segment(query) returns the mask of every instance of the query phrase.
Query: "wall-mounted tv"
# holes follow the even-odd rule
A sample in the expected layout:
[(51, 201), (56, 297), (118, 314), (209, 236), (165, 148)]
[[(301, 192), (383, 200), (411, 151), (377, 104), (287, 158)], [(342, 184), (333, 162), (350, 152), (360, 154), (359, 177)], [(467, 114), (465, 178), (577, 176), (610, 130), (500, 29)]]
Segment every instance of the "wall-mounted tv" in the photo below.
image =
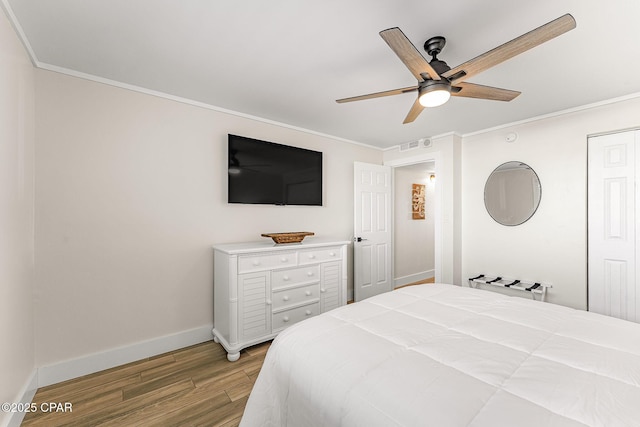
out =
[(228, 203), (292, 205), (322, 206), (322, 168), (323, 156), (320, 152), (229, 134), (228, 139)]

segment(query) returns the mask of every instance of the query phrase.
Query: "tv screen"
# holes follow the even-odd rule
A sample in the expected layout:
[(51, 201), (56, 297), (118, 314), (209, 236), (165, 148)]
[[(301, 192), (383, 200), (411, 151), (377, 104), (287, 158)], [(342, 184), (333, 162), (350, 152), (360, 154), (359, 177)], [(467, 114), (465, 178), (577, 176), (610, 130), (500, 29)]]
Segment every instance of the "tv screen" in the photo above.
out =
[(228, 139), (228, 203), (294, 205), (322, 206), (322, 153), (315, 151), (229, 134)]

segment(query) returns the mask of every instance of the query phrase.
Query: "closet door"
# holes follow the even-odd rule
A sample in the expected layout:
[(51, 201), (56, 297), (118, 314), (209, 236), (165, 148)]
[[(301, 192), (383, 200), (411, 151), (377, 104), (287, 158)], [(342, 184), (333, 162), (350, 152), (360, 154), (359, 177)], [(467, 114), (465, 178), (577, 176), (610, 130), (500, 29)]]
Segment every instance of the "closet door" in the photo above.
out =
[(636, 148), (636, 143), (640, 141), (640, 131), (630, 131), (588, 138), (588, 309), (595, 312), (633, 321), (640, 322), (640, 287), (638, 286), (637, 269), (640, 265), (637, 253), (640, 246), (638, 241), (640, 218), (639, 198), (636, 189), (636, 176), (640, 177), (640, 148)]

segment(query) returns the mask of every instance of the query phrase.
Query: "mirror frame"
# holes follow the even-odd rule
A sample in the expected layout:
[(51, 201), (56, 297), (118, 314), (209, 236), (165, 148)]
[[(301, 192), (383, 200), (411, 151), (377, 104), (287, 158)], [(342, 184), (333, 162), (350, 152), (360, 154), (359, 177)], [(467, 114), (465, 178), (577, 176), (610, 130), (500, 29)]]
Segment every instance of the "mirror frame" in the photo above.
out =
[[(495, 168), (487, 178), (485, 182), (483, 199), (486, 210), (490, 217), (499, 224), (506, 226), (517, 226), (523, 224), (533, 217), (539, 208), (542, 197), (542, 187), (540, 179), (538, 175), (534, 169), (526, 163), (519, 161), (509, 161), (501, 164)], [(534, 204), (530, 210), (528, 216), (521, 221), (516, 223), (511, 223), (503, 221), (496, 217), (496, 212), (492, 213), (487, 203), (487, 197), (488, 189), (487, 187), (492, 177), (506, 165), (511, 164), (512, 163), (517, 163), (527, 168), (532, 172), (538, 187), (538, 197)]]

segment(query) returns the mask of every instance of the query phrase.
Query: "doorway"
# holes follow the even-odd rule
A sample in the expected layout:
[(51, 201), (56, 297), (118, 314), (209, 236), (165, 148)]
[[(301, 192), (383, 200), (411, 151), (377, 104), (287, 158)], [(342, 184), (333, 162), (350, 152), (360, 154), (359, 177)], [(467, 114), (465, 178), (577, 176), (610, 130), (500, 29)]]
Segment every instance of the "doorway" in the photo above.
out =
[(436, 178), (434, 161), (428, 161), (394, 168), (394, 220), (393, 225), (394, 269), (394, 288), (434, 278), (435, 274), (435, 192)]
[[(445, 230), (443, 230), (443, 188), (450, 188), (450, 183), (444, 182), (451, 179), (450, 173), (446, 175), (443, 170), (443, 154), (439, 151), (423, 153), (409, 158), (396, 159), (385, 162), (385, 165), (390, 166), (394, 169), (426, 164), (430, 164), (430, 168), (434, 173), (433, 198), (431, 202), (433, 209), (433, 276), (436, 283), (442, 283), (443, 279), (450, 280), (452, 271), (448, 271), (452, 266), (444, 263), (445, 252), (444, 250)], [(394, 206), (398, 196), (394, 193)], [(394, 271), (394, 278), (399, 277)]]

